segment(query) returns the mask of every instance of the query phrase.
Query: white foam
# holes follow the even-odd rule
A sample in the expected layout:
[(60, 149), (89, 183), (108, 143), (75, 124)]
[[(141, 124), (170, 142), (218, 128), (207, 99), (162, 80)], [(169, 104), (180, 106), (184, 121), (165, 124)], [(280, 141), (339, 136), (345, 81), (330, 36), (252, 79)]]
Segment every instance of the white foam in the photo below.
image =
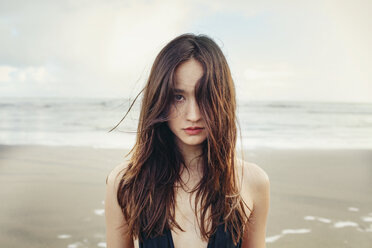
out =
[(96, 215), (103, 216), (104, 214), (104, 209), (95, 209), (94, 212)]
[(78, 242), (70, 244), (66, 247), (71, 248), (76, 248), (82, 245), (82, 243), (81, 242)]
[(365, 229), (358, 227), (357, 230), (361, 232), (372, 232), (372, 224), (370, 224), (370, 226), (365, 228)]
[(61, 234), (57, 236), (59, 239), (64, 239), (71, 238), (71, 235), (67, 234)]
[(300, 234), (312, 232), (311, 231), (310, 229), (284, 229), (283, 231), (282, 229), (282, 234)]
[(331, 223), (331, 220), (326, 218), (318, 217), (317, 220), (324, 223)]
[(307, 220), (315, 220), (315, 217), (313, 216), (305, 216), (304, 219)]
[(331, 223), (331, 220), (327, 218), (320, 217), (310, 216), (305, 216), (304, 219), (307, 220), (311, 221), (316, 220), (317, 220), (324, 223)]
[(106, 242), (101, 242), (97, 243), (98, 248), (99, 247), (101, 247), (105, 248), (106, 246)]
[(273, 235), (275, 236), (266, 237), (265, 240), (266, 243), (272, 243), (276, 241), (283, 236), (281, 235)]
[(359, 210), (359, 208), (353, 207), (349, 207), (348, 210), (354, 212), (358, 212)]
[(276, 241), (282, 237), (283, 236), (287, 234), (299, 234), (308, 233), (312, 231), (309, 229), (285, 229), (283, 230), (282, 230), (281, 234), (276, 235), (268, 237), (265, 238), (265, 242), (268, 243), (272, 243)]
[(341, 228), (349, 226), (353, 227), (357, 227), (358, 225), (357, 223), (349, 221), (340, 221), (335, 223), (334, 222), (334, 227), (337, 228)]
[(367, 222), (372, 222), (372, 217), (366, 216), (365, 216), (361, 218), (364, 220), (362, 221)]

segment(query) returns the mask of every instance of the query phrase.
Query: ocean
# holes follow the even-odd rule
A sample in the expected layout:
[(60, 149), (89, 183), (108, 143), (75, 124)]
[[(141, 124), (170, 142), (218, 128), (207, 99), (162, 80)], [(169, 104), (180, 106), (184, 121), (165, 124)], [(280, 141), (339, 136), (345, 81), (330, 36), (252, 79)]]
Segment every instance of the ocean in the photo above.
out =
[[(108, 133), (124, 116), (132, 99), (42, 98), (1, 98), (0, 103), (0, 144), (7, 145), (38, 145), (61, 146), (86, 146), (100, 148), (130, 148), (134, 145), (139, 112), (140, 98), (136, 103), (124, 121), (113, 131)], [(241, 130), (242, 144), (238, 135), (238, 147), (243, 146), (244, 149), (269, 148), (278, 149), (302, 149), (306, 148), (327, 149), (372, 149), (372, 103), (334, 103), (312, 102), (238, 101), (237, 115)]]

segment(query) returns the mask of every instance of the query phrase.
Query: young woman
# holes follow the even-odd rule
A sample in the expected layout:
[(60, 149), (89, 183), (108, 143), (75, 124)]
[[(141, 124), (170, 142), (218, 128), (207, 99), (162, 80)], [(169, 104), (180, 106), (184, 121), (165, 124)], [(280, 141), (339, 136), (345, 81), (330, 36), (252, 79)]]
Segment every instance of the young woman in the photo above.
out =
[(145, 89), (142, 101), (136, 142), (129, 154), (132, 154), (129, 160), (115, 167), (108, 176), (106, 180), (105, 214), (106, 218), (106, 238), (108, 248), (154, 247), (191, 248), (238, 247), (261, 248), (265, 247), (266, 224), (269, 207), (269, 179), (265, 171), (255, 164), (236, 158), (236, 143), (237, 131), (235, 90), (229, 67), (221, 50), (212, 39), (204, 35), (183, 34), (168, 43), (160, 52), (154, 61)]

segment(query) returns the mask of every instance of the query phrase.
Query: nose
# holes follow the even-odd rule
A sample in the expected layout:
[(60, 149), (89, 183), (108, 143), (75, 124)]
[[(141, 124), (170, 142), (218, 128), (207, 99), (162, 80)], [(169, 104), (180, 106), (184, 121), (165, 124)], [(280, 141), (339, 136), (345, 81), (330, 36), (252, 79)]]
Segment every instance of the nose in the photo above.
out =
[(186, 117), (188, 121), (193, 122), (197, 122), (201, 119), (201, 115), (200, 112), (199, 107), (195, 99), (194, 99), (190, 101), (189, 100), (188, 105), (186, 111)]

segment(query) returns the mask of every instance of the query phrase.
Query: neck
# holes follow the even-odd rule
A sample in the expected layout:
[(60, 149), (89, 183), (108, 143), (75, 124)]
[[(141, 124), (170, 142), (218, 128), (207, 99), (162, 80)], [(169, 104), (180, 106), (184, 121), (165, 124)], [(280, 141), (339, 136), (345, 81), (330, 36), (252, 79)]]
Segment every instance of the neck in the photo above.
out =
[(185, 164), (184, 166), (188, 168), (187, 169), (183, 168), (180, 173), (180, 175), (184, 185), (189, 189), (193, 188), (196, 184), (201, 179), (203, 171), (202, 164), (203, 161), (201, 156), (202, 152), (202, 144), (193, 146), (183, 144), (178, 146), (183, 156)]
[(193, 146), (182, 144), (184, 145), (178, 146), (183, 156), (185, 163), (186, 167), (187, 167), (191, 170), (197, 169), (197, 168), (201, 166), (201, 162), (202, 162), (199, 156), (202, 154), (202, 145)]

